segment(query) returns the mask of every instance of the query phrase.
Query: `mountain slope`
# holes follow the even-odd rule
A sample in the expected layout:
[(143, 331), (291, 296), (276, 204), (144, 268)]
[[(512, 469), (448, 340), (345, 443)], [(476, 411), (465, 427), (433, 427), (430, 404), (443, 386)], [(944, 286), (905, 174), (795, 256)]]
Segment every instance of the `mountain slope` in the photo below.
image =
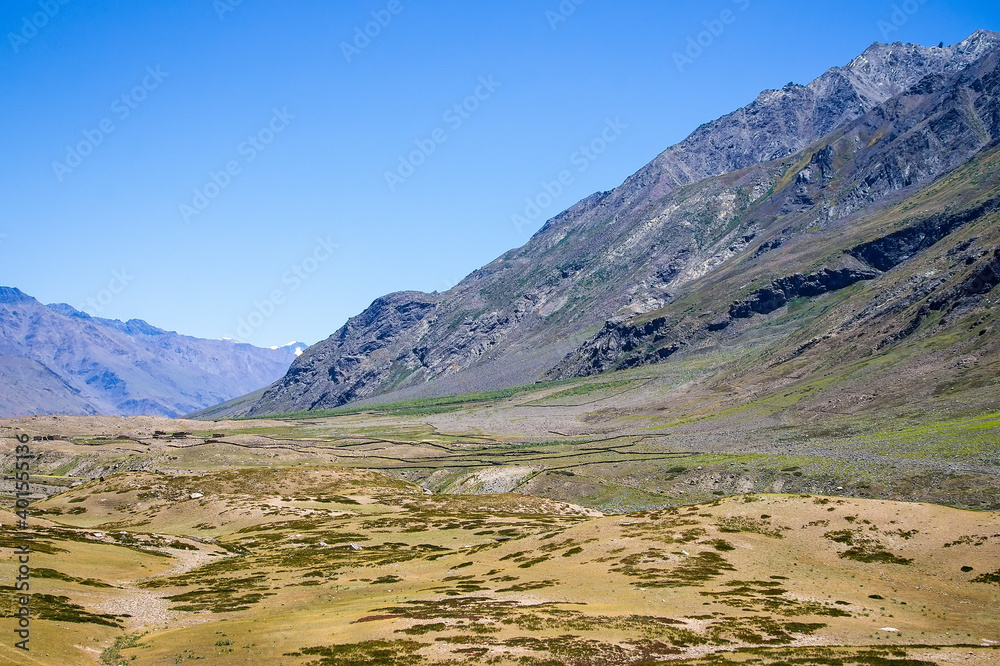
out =
[(0, 355), (0, 386), (7, 387), (0, 392), (0, 414), (7, 416), (25, 415), (36, 413), (42, 405), (53, 413), (68, 414), (96, 414), (95, 408), (74, 388), (43, 364), (29, 357)]
[(123, 322), (92, 317), (64, 304), (45, 306), (14, 288), (0, 287), (0, 416), (46, 413), (127, 415), (142, 414), (176, 416), (224, 401), (264, 386), (282, 374), (295, 357), (296, 345), (267, 350), (225, 340), (204, 340), (162, 330), (138, 319)]
[[(994, 176), (997, 144), (1000, 140), (1000, 51), (994, 51), (949, 81), (934, 76), (838, 131), (802, 154), (775, 182), (773, 194), (744, 211), (742, 224), (755, 235), (754, 243), (734, 254), (725, 264), (691, 284), (686, 295), (666, 307), (633, 318), (608, 321), (600, 332), (548, 374), (552, 377), (578, 376), (653, 362), (675, 353), (684, 346), (697, 345), (744, 319), (774, 313), (796, 299), (808, 299), (871, 280), (876, 290), (888, 291), (900, 274), (913, 283), (925, 285), (904, 305), (886, 311), (862, 303), (855, 315), (862, 328), (922, 300), (929, 309), (942, 310), (954, 299), (985, 295), (996, 283), (989, 270), (999, 241), (992, 230), (1000, 204)], [(985, 227), (977, 237), (939, 259), (930, 277), (914, 275), (906, 263), (969, 225), (981, 224)], [(978, 272), (981, 292), (945, 295), (948, 290), (967, 289), (957, 284), (970, 270)], [(742, 181), (756, 182), (756, 169), (731, 175), (737, 188)], [(911, 197), (887, 209), (872, 204), (880, 200), (894, 201), (902, 191)], [(950, 171), (949, 177), (917, 192), (919, 187)], [(886, 347), (891, 341), (874, 340), (874, 348)], [(776, 163), (760, 166), (761, 170), (780, 167)]]
[[(991, 55), (1000, 43), (997, 33), (979, 32), (951, 48), (875, 44), (844, 68), (834, 68), (810, 84), (762, 93), (751, 105), (703, 127), (662, 154), (614, 191), (594, 194), (548, 222), (525, 246), (505, 254), (441, 295), (407, 292), (383, 297), (327, 340), (307, 350), (248, 412), (258, 414), (332, 407), (393, 392), (400, 397), (484, 389), (529, 382), (554, 369), (557, 375), (584, 371), (563, 358), (569, 353), (587, 354), (587, 340), (603, 328), (670, 304), (695, 281), (725, 266), (757, 245), (766, 230), (775, 248), (792, 236), (807, 233), (928, 182), (964, 162), (996, 138), (995, 83), (986, 71), (964, 81), (963, 70)], [(784, 234), (772, 223), (794, 215)], [(592, 367), (596, 372), (616, 366), (612, 358)], [(869, 270), (848, 262), (835, 270)]]
[(833, 67), (806, 86), (790, 83), (780, 90), (766, 90), (750, 105), (700, 127), (682, 142), (666, 150), (627, 181), (622, 188), (637, 201), (642, 197), (653, 200), (679, 187), (702, 179), (791, 155), (914, 85), (924, 77), (932, 74), (947, 75), (956, 73), (1000, 44), (997, 33), (980, 30), (958, 44), (941, 48), (899, 43), (889, 45), (876, 43), (844, 67)]

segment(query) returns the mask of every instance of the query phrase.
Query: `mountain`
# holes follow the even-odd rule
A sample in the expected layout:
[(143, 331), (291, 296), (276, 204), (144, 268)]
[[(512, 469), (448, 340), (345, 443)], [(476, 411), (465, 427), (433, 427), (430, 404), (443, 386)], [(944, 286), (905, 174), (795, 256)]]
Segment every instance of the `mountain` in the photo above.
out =
[[(636, 317), (608, 321), (600, 332), (547, 374), (551, 377), (578, 376), (639, 365), (671, 355), (683, 346), (701, 345), (707, 340), (734, 336), (729, 327), (746, 328), (746, 320), (870, 280), (877, 295), (870, 302), (844, 303), (822, 319), (843, 319), (823, 332), (825, 337), (841, 340), (848, 331), (868, 340), (871, 349), (880, 350), (914, 333), (931, 312), (966, 314), (977, 305), (988, 309), (987, 293), (997, 284), (997, 213), (1000, 203), (994, 171), (1000, 140), (1000, 49), (996, 49), (952, 78), (930, 77), (830, 135), (785, 164), (768, 163), (730, 175), (725, 191), (734, 192), (772, 174), (771, 194), (742, 210), (737, 232), (753, 242), (688, 286), (686, 295), (664, 307)], [(937, 257), (930, 267), (926, 255)]]
[[(403, 292), (381, 297), (328, 339), (306, 350), (280, 379), (243, 413), (259, 414), (327, 408), (390, 394), (399, 398), (487, 389), (630, 367), (733, 339), (750, 319), (862, 282), (896, 282), (893, 270), (955, 231), (993, 212), (983, 176), (963, 175), (960, 200), (934, 199), (919, 217), (879, 217), (908, 197), (921, 197), (977, 156), (988, 163), (999, 136), (997, 102), (999, 34), (981, 31), (950, 47), (874, 44), (844, 67), (833, 68), (806, 86), (790, 84), (777, 91), (766, 91), (746, 107), (701, 127), (686, 139), (661, 154), (614, 190), (594, 194), (547, 222), (524, 246), (506, 253), (443, 294)], [(958, 251), (938, 270), (949, 276), (936, 286), (960, 291), (966, 262), (980, 268), (992, 246), (973, 243), (981, 257)]]
[(125, 415), (148, 414), (176, 416), (224, 401), (267, 385), (283, 374), (303, 345), (294, 343), (273, 350), (225, 340), (204, 340), (159, 329), (137, 318), (124, 322), (93, 317), (66, 304), (44, 305), (15, 288), (0, 287), (0, 417), (48, 413)]

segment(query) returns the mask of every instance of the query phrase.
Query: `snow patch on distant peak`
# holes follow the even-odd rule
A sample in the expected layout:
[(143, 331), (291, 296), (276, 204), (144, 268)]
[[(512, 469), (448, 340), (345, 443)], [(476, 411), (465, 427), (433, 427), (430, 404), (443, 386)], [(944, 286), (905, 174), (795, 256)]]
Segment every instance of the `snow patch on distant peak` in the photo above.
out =
[(299, 356), (303, 353), (304, 349), (307, 345), (303, 343), (294, 340), (284, 345), (270, 347), (271, 350), (288, 349), (293, 349), (295, 356)]

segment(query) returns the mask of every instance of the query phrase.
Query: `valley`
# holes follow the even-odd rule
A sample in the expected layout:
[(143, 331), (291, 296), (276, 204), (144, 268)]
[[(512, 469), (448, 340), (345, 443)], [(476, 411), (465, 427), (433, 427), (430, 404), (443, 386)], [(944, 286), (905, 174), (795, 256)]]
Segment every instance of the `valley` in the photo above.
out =
[[(204, 659), (214, 663), (352, 664), (359, 663), (632, 664), (663, 660), (683, 664), (994, 664), (1000, 639), (993, 613), (1000, 591), (1000, 482), (997, 446), (1000, 413), (974, 407), (943, 417), (939, 398), (921, 419), (865, 401), (838, 397), (839, 410), (816, 419), (802, 403), (814, 392), (802, 385), (775, 396), (709, 391), (704, 379), (737, 359), (716, 351), (699, 362), (678, 360), (616, 373), (480, 393), (261, 419), (206, 421), (137, 417), (34, 416), (0, 421), (5, 469), (11, 469), (17, 433), (47, 438), (32, 442), (31, 487), (33, 641), (47, 652), (37, 663), (164, 664)], [(11, 513), (4, 513), (3, 577), (12, 576)], [(12, 609), (13, 592), (4, 592), (5, 615)]]
[[(540, 666), (791, 664), (842, 666), (1000, 664), (1000, 340), (997, 315), (1000, 252), (1000, 33), (978, 30), (950, 47), (876, 43), (806, 84), (762, 91), (750, 104), (698, 128), (612, 189), (593, 193), (548, 221), (532, 237), (440, 292), (401, 291), (381, 296), (318, 344), (269, 347), (184, 336), (137, 320), (102, 319), (63, 304), (45, 305), (14, 287), (0, 287), (0, 492), (0, 615), (22, 628), (31, 651), (0, 643), (0, 662), (15, 664), (283, 664), (309, 666), (480, 664)], [(326, 321), (331, 294), (322, 294), (309, 314)]]

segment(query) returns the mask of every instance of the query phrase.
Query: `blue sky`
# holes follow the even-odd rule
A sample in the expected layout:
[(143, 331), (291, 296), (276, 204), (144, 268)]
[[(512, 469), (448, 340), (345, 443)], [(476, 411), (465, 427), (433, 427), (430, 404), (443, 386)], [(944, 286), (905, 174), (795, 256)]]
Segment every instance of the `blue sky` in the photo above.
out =
[[(410, 289), (440, 292), (510, 248), (521, 245), (549, 218), (594, 191), (610, 189), (697, 126), (750, 102), (760, 90), (813, 79), (830, 66), (845, 64), (874, 41), (957, 42), (978, 28), (1000, 30), (1000, 3), (929, 0), (817, 3), (738, 0), (684, 1), (530, 0), (494, 3), (447, 0), (385, 0), (348, 2), (235, 0), (6, 0), (0, 7), (0, 121), (0, 284), (18, 287), (45, 302), (65, 302), (102, 317), (144, 319), (155, 325), (200, 337), (237, 337), (261, 346), (323, 339), (385, 292)], [(563, 169), (574, 177), (538, 212), (526, 208)], [(705, 30), (703, 51), (680, 65), (675, 57)], [(614, 138), (599, 155), (579, 152), (602, 134)]]

